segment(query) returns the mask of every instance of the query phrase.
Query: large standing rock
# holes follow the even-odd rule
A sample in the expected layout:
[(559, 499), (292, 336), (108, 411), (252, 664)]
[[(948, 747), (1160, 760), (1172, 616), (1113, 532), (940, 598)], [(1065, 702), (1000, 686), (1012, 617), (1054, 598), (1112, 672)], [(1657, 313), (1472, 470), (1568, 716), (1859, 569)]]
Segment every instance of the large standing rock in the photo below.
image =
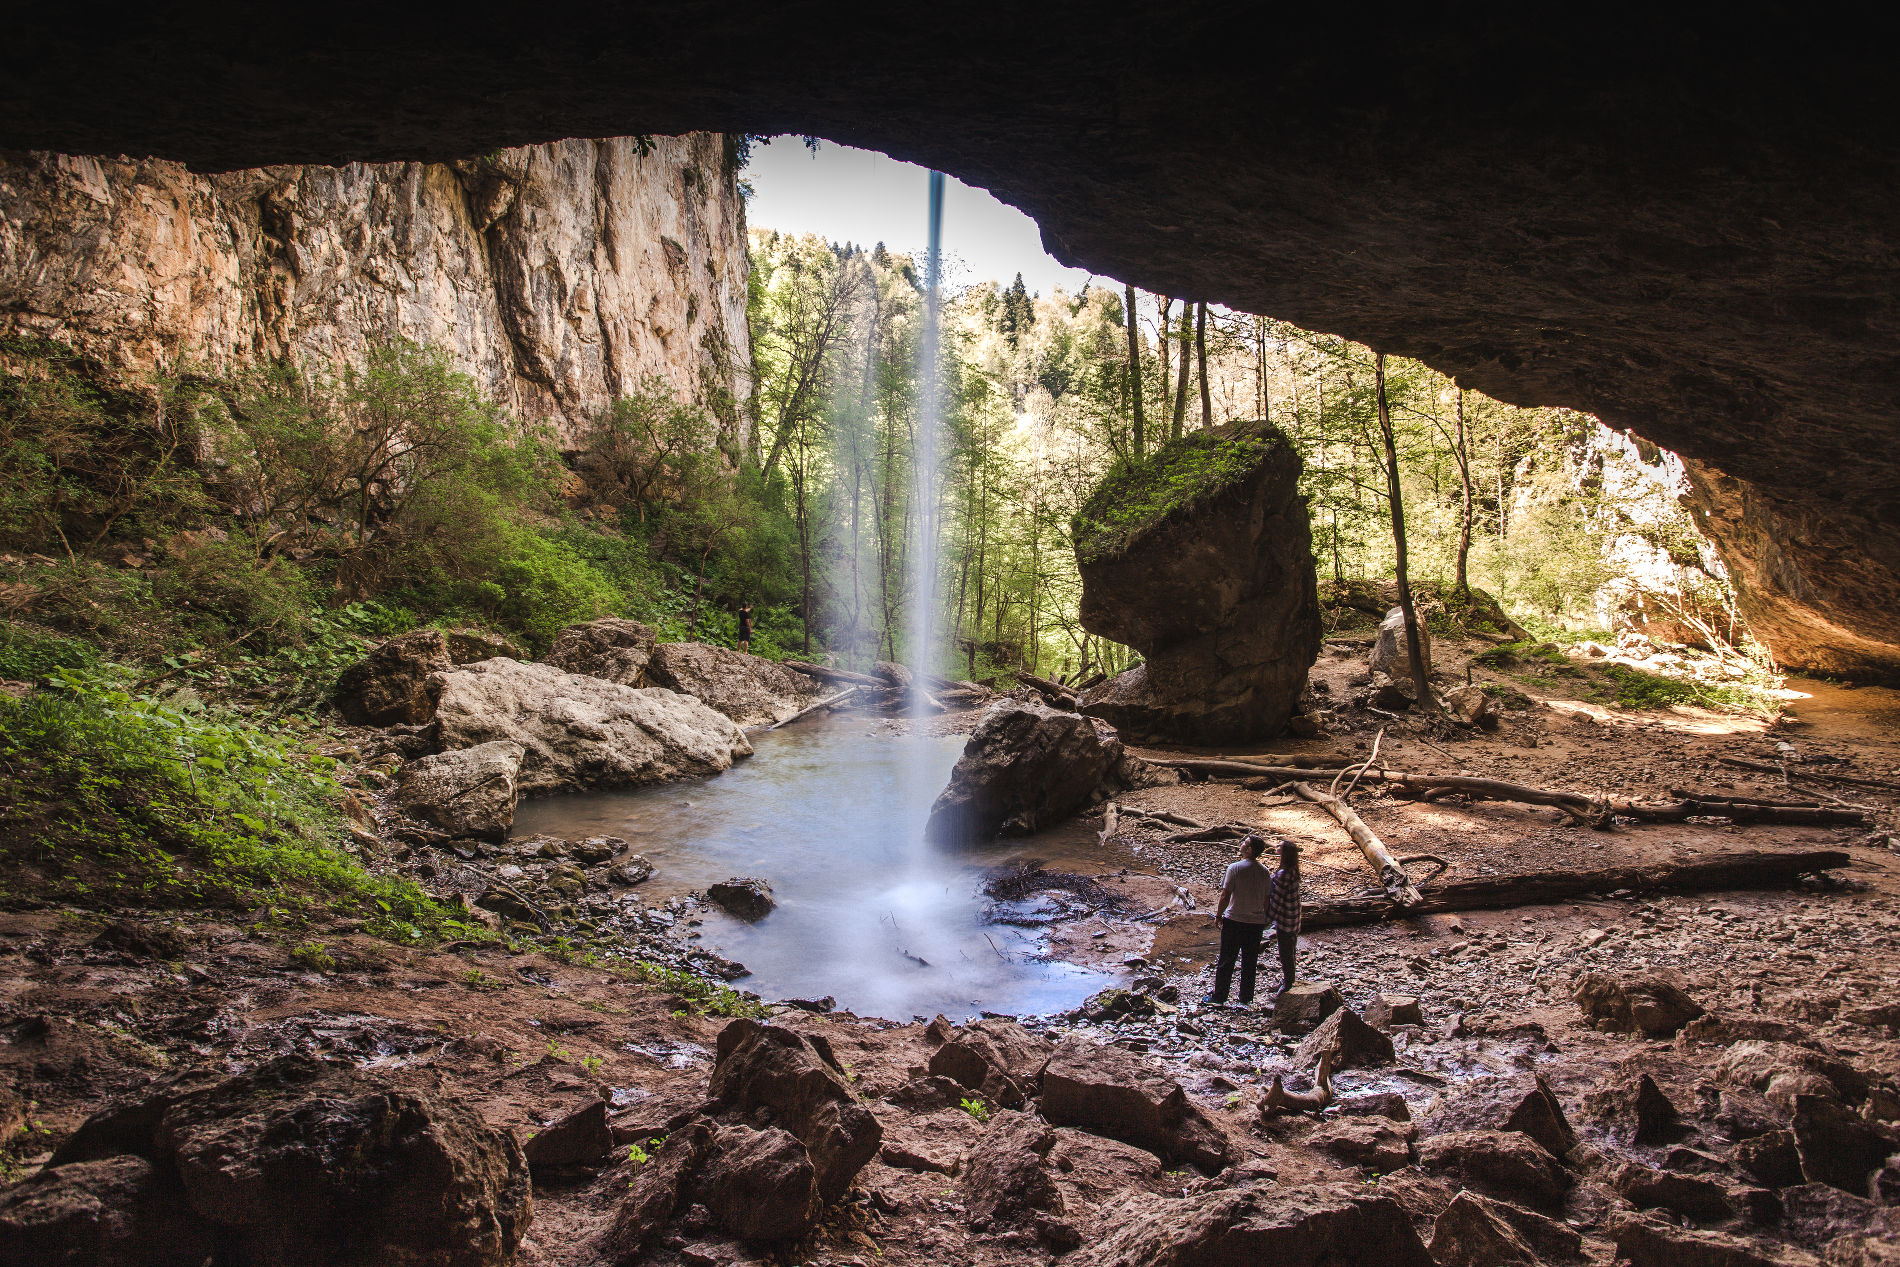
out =
[(928, 1066), (930, 1074), (946, 1077), (976, 1092), (989, 1103), (1012, 1109), (1021, 1107), (1035, 1091), (1037, 1076), (1053, 1050), (1049, 1042), (1012, 1021), (987, 1017), (951, 1034), (932, 1056)]
[(1900, 1152), (1900, 1135), (1864, 1119), (1832, 1098), (1805, 1094), (1793, 1097), (1792, 1129), (1804, 1175), (1811, 1182), (1828, 1184), (1859, 1196), (1867, 1195), (1869, 1178), (1893, 1152)]
[(519, 798), (518, 777), (525, 748), (511, 740), (497, 740), (472, 747), (426, 756), (403, 766), (396, 799), (405, 811), (458, 835), (502, 839), (511, 827)]
[(84, 1163), (131, 1155), (151, 1163), (171, 1192), (171, 1207), (187, 1211), (235, 1262), (267, 1262), (286, 1266), (403, 1263), (449, 1267), (497, 1267), (510, 1261), (532, 1214), (528, 1167), (519, 1144), (453, 1098), (396, 1088), (338, 1064), (292, 1055), (223, 1081), (193, 1074), (160, 1087), (145, 1099), (96, 1114), (55, 1155), (52, 1168), (80, 1178)]
[(1047, 1166), (1048, 1154), (1058, 1140), (1055, 1132), (1044, 1121), (1029, 1113), (1010, 1111), (999, 1114), (984, 1130), (967, 1157), (961, 1183), (967, 1212), (971, 1220), (1016, 1225), (1031, 1219), (1038, 1213), (1061, 1214), (1064, 1208), (1063, 1196)]
[(1112, 1046), (1096, 1046), (1073, 1038), (1057, 1047), (1041, 1074), (1041, 1115), (1054, 1124), (1078, 1127), (1144, 1148), (1171, 1162), (1187, 1162), (1211, 1173), (1226, 1164), (1231, 1146), (1220, 1128), (1189, 1100), (1181, 1086), (1142, 1058)]
[(1322, 1184), (1292, 1188), (1256, 1183), (1173, 1200), (1133, 1195), (1102, 1212), (1110, 1231), (1097, 1243), (1068, 1261), (1078, 1267), (1239, 1267), (1243, 1264), (1271, 1264), (1275, 1267), (1433, 1267), (1433, 1262), (1399, 1202), (1364, 1185)]
[(752, 654), (696, 643), (664, 643), (654, 648), (646, 670), (650, 682), (698, 699), (744, 728), (768, 725), (795, 715), (824, 694), (824, 687), (813, 678)]
[(1138, 462), (1119, 467), (1096, 488), (1076, 518), (1073, 531), (1082, 586), (1080, 621), (1087, 630), (1140, 649), (1145, 663), (1083, 694), (1081, 710), (1110, 721), (1130, 738), (1220, 743), (1272, 737), (1292, 715), (1321, 642), (1307, 505), (1298, 490), (1302, 461), (1288, 440), (1269, 422), (1237, 422), (1192, 433)]
[(812, 1043), (790, 1029), (739, 1018), (720, 1031), (708, 1096), (718, 1106), (743, 1110), (771, 1109), (773, 1124), (796, 1135), (809, 1152), (822, 1200), (833, 1201), (843, 1194), (862, 1167), (877, 1153), (882, 1137), (882, 1125), (860, 1103), (839, 1072)]
[(25, 1182), (0, 1190), (0, 1267), (200, 1267), (211, 1254), (213, 1230), (181, 1202), (174, 1188), (142, 1157), (120, 1156), (44, 1170)]
[(698, 1173), (712, 1147), (713, 1129), (701, 1119), (671, 1132), (646, 1162), (635, 1165), (626, 1185), (626, 1194), (604, 1234), (596, 1242), (601, 1257), (615, 1263), (635, 1263), (645, 1243), (672, 1217), (686, 1184)]
[(1627, 1144), (1649, 1144), (1661, 1141), (1679, 1120), (1679, 1111), (1647, 1073), (1610, 1079), (1583, 1098), (1584, 1111), (1602, 1122)]
[(505, 738), (524, 747), (518, 785), (527, 794), (657, 782), (678, 777), (718, 773), (753, 750), (735, 723), (695, 699), (661, 688), (636, 689), (591, 676), (566, 673), (550, 665), (498, 658), (442, 673), (437, 717), (442, 747), (457, 750)]
[(1072, 815), (1106, 789), (1124, 788), (1135, 765), (1125, 755), (1116, 730), (1098, 719), (1030, 703), (1005, 700), (988, 709), (969, 738), (946, 787), (934, 803), (926, 830), (931, 839), (948, 843), (967, 843), (1005, 834), (1026, 834)]
[(345, 720), (356, 725), (426, 724), (434, 717), (439, 687), (432, 676), (452, 666), (448, 642), (439, 630), (423, 629), (399, 636), (378, 646), (364, 659), (346, 669), (338, 678), (334, 699)]
[(1583, 974), (1574, 985), (1573, 997), (1584, 1015), (1601, 1029), (1613, 1032), (1640, 1033), (1650, 1037), (1669, 1037), (1707, 1011), (1663, 973), (1614, 974), (1591, 972)]
[(1350, 1007), (1341, 1007), (1330, 1014), (1297, 1048), (1294, 1057), (1296, 1063), (1303, 1067), (1313, 1067), (1324, 1057), (1331, 1056), (1331, 1068), (1338, 1070), (1388, 1063), (1396, 1057), (1391, 1038), (1366, 1023)]
[(722, 1127), (697, 1188), (698, 1195), (723, 1228), (733, 1236), (746, 1240), (790, 1240), (804, 1235), (816, 1221), (824, 1205), (809, 1151), (796, 1136), (778, 1127), (758, 1131), (742, 1126)]
[(1464, 1131), (1516, 1131), (1528, 1136), (1554, 1156), (1563, 1157), (1576, 1143), (1575, 1133), (1552, 1089), (1541, 1075), (1523, 1074), (1474, 1080), (1444, 1098), (1420, 1120), (1420, 1130), (1432, 1135)]
[(1422, 1169), (1452, 1175), (1470, 1186), (1509, 1197), (1523, 1197), (1545, 1206), (1557, 1204), (1571, 1185), (1572, 1178), (1546, 1149), (1518, 1131), (1477, 1130), (1448, 1133), (1427, 1138), (1417, 1146)]
[(557, 634), (545, 662), (566, 672), (596, 677), (631, 687), (652, 685), (645, 676), (656, 644), (656, 634), (651, 628), (630, 619), (609, 617), (565, 628)]
[(1431, 1256), (1440, 1267), (1534, 1267), (1542, 1261), (1534, 1249), (1496, 1209), (1499, 1204), (1472, 1192), (1460, 1192), (1437, 1219), (1430, 1247)]
[[(1395, 607), (1386, 613), (1379, 627), (1376, 640), (1369, 658), (1369, 672), (1382, 673), (1393, 679), (1409, 679), (1411, 674), (1409, 646), (1405, 631), (1402, 608)], [(1428, 672), (1432, 666), (1432, 647), (1430, 633), (1421, 614), (1417, 620), (1421, 652)]]

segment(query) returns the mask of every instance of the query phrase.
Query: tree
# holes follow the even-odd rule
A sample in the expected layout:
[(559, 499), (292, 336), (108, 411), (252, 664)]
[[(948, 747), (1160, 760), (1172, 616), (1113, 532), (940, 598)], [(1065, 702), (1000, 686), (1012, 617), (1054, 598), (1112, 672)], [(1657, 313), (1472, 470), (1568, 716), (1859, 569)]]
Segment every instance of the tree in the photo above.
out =
[(1136, 316), (1136, 293), (1132, 284), (1125, 284), (1125, 320), (1128, 356), (1128, 390), (1132, 405), (1133, 434), (1132, 445), (1135, 457), (1140, 458), (1145, 454), (1145, 435), (1143, 411), (1143, 392), (1140, 338)]
[(709, 468), (717, 463), (713, 445), (715, 426), (702, 410), (678, 402), (664, 381), (650, 376), (630, 395), (617, 399), (600, 411), (585, 436), (576, 467), (583, 484), (596, 502), (616, 506), (631, 505), (644, 525), (650, 510), (663, 500), (689, 500), (698, 493)]
[(1410, 668), (1419, 707), (1428, 713), (1440, 711), (1431, 691), (1427, 668), (1422, 651), (1417, 615), (1409, 583), (1404, 513), (1399, 463), (1386, 390), (1386, 359), (1383, 352), (1374, 352), (1374, 365), (1377, 418), (1385, 454), (1388, 492), (1395, 549), (1397, 589), (1405, 630)]
[(1212, 426), (1212, 412), (1207, 364), (1207, 347), (1206, 338), (1207, 306), (1204, 300), (1197, 304), (1195, 331), (1201, 404), (1201, 427), (1205, 429)]
[(1179, 372), (1170, 428), (1170, 439), (1179, 439), (1184, 429), (1185, 411), (1189, 379), (1191, 346), (1192, 338), (1190, 304), (1184, 300), (1180, 320), (1180, 328), (1177, 336), (1179, 364)]

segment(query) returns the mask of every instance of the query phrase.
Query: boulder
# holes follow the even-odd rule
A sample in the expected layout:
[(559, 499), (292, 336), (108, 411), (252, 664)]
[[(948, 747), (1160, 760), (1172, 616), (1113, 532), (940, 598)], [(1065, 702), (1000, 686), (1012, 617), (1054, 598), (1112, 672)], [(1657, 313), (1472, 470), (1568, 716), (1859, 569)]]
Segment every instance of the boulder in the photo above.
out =
[(862, 1167), (876, 1155), (883, 1135), (879, 1122), (860, 1103), (835, 1066), (819, 1049), (793, 1030), (741, 1018), (728, 1024), (719, 1035), (708, 1095), (714, 1105), (749, 1112), (761, 1108), (770, 1109), (773, 1123), (797, 1136), (809, 1152), (822, 1200), (833, 1201), (843, 1194)]
[(1274, 996), (1273, 1022), (1281, 1030), (1294, 1030), (1317, 1025), (1344, 1005), (1344, 998), (1333, 984), (1325, 982), (1298, 982), (1291, 988)]
[(1487, 730), (1495, 730), (1500, 723), (1498, 708), (1494, 699), (1477, 684), (1466, 684), (1455, 688), (1445, 694), (1442, 701), (1447, 712), (1456, 720), (1464, 724)]
[[(1584, 1258), (1583, 1238), (1580, 1233), (1566, 1224), (1520, 1206), (1472, 1192), (1462, 1192), (1453, 1200), (1465, 1202), (1469, 1209), (1446, 1230), (1454, 1232), (1452, 1244), (1458, 1243), (1458, 1227), (1476, 1222), (1475, 1215), (1494, 1225), (1508, 1228), (1518, 1241), (1529, 1247), (1539, 1263), (1574, 1261)], [(1440, 1215), (1449, 1210), (1452, 1202), (1447, 1202)], [(1438, 1226), (1434, 1221), (1434, 1243)]]
[(694, 1190), (723, 1230), (742, 1240), (784, 1241), (801, 1237), (813, 1227), (824, 1205), (809, 1151), (795, 1135), (776, 1127), (758, 1131), (741, 1125), (720, 1128), (713, 1150)]
[(1517, 1131), (1474, 1130), (1437, 1135), (1422, 1140), (1418, 1146), (1419, 1164), (1424, 1170), (1452, 1175), (1468, 1186), (1507, 1197), (1527, 1198), (1536, 1204), (1550, 1206), (1560, 1202), (1573, 1181), (1555, 1157), (1529, 1137)]
[(904, 692), (913, 691), (915, 684), (915, 676), (908, 667), (898, 663), (887, 661), (876, 661), (873, 667), (873, 674), (885, 680), (892, 689)]
[(577, 841), (567, 842), (566, 855), (584, 866), (595, 866), (609, 862), (628, 848), (628, 841), (623, 838), (612, 836), (590, 836)]
[(519, 1145), (455, 1098), (394, 1087), (339, 1063), (286, 1055), (230, 1079), (192, 1073), (162, 1085), (143, 1098), (96, 1114), (53, 1157), (54, 1170), (117, 1156), (141, 1156), (164, 1177), (173, 1207), (190, 1211), (233, 1261), (302, 1264), (424, 1262), (449, 1267), (497, 1267), (510, 1261), (532, 1214), (527, 1162)]
[(825, 688), (815, 679), (758, 656), (731, 649), (695, 643), (665, 643), (655, 647), (646, 669), (649, 682), (697, 698), (745, 729), (768, 725), (796, 715), (824, 694)]
[(1362, 1184), (1317, 1184), (1288, 1188), (1261, 1181), (1242, 1186), (1216, 1189), (1178, 1199), (1160, 1199), (1144, 1194), (1132, 1195), (1104, 1209), (1099, 1219), (1108, 1226), (1102, 1239), (1066, 1261), (1078, 1267), (1235, 1267), (1241, 1264), (1272, 1264), (1276, 1267), (1433, 1267), (1433, 1261), (1399, 1202)]
[(504, 636), (485, 630), (469, 628), (450, 629), (444, 634), (450, 659), (457, 666), (499, 657), (524, 659), (522, 650)]
[(534, 1133), (524, 1144), (524, 1155), (530, 1166), (555, 1168), (594, 1165), (606, 1161), (614, 1145), (613, 1134), (607, 1119), (607, 1106), (603, 1100), (595, 1099), (562, 1116), (550, 1125)]
[(1810, 1183), (1824, 1183), (1859, 1196), (1867, 1196), (1869, 1177), (1881, 1167), (1889, 1155), (1900, 1151), (1900, 1134), (1867, 1121), (1831, 1097), (1804, 1094), (1793, 1097), (1792, 1130), (1804, 1176)]
[(1391, 1062), (1395, 1057), (1393, 1042), (1387, 1035), (1367, 1024), (1350, 1007), (1341, 1007), (1333, 1012), (1298, 1045), (1293, 1058), (1304, 1068), (1314, 1067), (1323, 1056), (1331, 1056), (1333, 1070), (1363, 1067)]
[(644, 882), (654, 874), (654, 867), (650, 860), (641, 854), (630, 854), (613, 865), (607, 872), (607, 878), (612, 884), (630, 887)]
[(1765, 1186), (1771, 1188), (1781, 1188), (1801, 1184), (1805, 1178), (1795, 1137), (1791, 1130), (1775, 1130), (1741, 1140), (1733, 1149), (1730, 1157), (1740, 1169)]
[(751, 922), (762, 918), (775, 908), (776, 903), (769, 883), (755, 878), (735, 877), (710, 885), (706, 893), (711, 901), (737, 918)]
[(657, 684), (647, 680), (647, 669), (656, 644), (656, 632), (639, 622), (620, 618), (604, 618), (562, 629), (556, 636), (545, 662), (565, 672), (595, 677), (634, 688)]
[(1420, 1130), (1429, 1135), (1453, 1132), (1498, 1131), (1522, 1132), (1555, 1158), (1565, 1155), (1576, 1143), (1575, 1133), (1549, 1084), (1538, 1074), (1476, 1079), (1443, 1098), (1420, 1121)]
[(1412, 1164), (1380, 1176), (1377, 1181), (1377, 1190), (1383, 1195), (1390, 1196), (1403, 1208), (1422, 1238), (1429, 1237), (1436, 1220), (1454, 1197), (1454, 1189), (1441, 1178), (1424, 1172), (1418, 1165)]
[[(1733, 1085), (1764, 1093), (1778, 1078), (1791, 1073), (1804, 1072), (1818, 1075), (1829, 1083), (1838, 1097), (1848, 1102), (1857, 1102), (1867, 1095), (1869, 1084), (1867, 1077), (1838, 1057), (1826, 1051), (1784, 1042), (1746, 1041), (1733, 1044), (1724, 1052), (1715, 1069), (1716, 1079)], [(1779, 1107), (1784, 1113), (1791, 1109), (1791, 1103)]]
[(1125, 755), (1115, 729), (1100, 720), (1030, 702), (1006, 700), (990, 707), (982, 716), (951, 773), (949, 783), (933, 804), (926, 830), (930, 840), (953, 844), (973, 843), (1003, 835), (1024, 835), (1062, 820), (1084, 808), (1099, 795), (1121, 786), (1114, 779)]
[[(701, 1119), (671, 1132), (646, 1162), (626, 1164), (631, 1173), (625, 1182), (625, 1193), (606, 1232), (597, 1243), (600, 1258), (613, 1263), (636, 1263), (646, 1242), (671, 1219), (687, 1183), (697, 1174), (711, 1150), (714, 1131)], [(610, 1190), (617, 1190), (620, 1184), (611, 1182)]]
[(1811, 1254), (1785, 1246), (1764, 1244), (1721, 1233), (1677, 1227), (1653, 1216), (1618, 1213), (1611, 1215), (1606, 1231), (1615, 1244), (1619, 1261), (1627, 1261), (1631, 1267), (1816, 1267), (1817, 1261)]
[(1419, 1000), (1413, 996), (1382, 993), (1376, 996), (1375, 1001), (1366, 1009), (1365, 1018), (1367, 1023), (1381, 1030), (1388, 1030), (1399, 1024), (1422, 1025), (1423, 1021)]
[(1621, 1162), (1612, 1164), (1600, 1178), (1638, 1209), (1664, 1208), (1693, 1219), (1719, 1222), (1734, 1216), (1735, 1210), (1727, 1189), (1712, 1179), (1658, 1170), (1635, 1163)]
[(1222, 1129), (1190, 1101), (1180, 1085), (1142, 1058), (1121, 1049), (1070, 1039), (1056, 1048), (1041, 1071), (1041, 1115), (1053, 1124), (1077, 1127), (1147, 1149), (1169, 1162), (1189, 1162), (1210, 1173), (1224, 1166), (1231, 1148)]
[(455, 835), (500, 840), (508, 835), (519, 801), (518, 777), (525, 749), (511, 740), (497, 740), (470, 747), (422, 757), (403, 766), (395, 799), (405, 812), (441, 827)]
[(1354, 1117), (1322, 1124), (1306, 1141), (1309, 1146), (1349, 1164), (1385, 1174), (1411, 1163), (1411, 1145), (1418, 1132), (1410, 1123), (1401, 1125), (1382, 1117)]
[(448, 644), (442, 632), (426, 628), (399, 636), (376, 647), (366, 658), (344, 670), (337, 680), (334, 699), (345, 720), (355, 725), (387, 726), (401, 724), (422, 725), (435, 717), (439, 687), (433, 676), (452, 666)]
[(946, 1077), (979, 1094), (986, 1102), (1006, 1108), (1020, 1108), (1035, 1091), (1038, 1075), (1053, 1049), (1049, 1042), (1012, 1021), (988, 1017), (951, 1034), (933, 1054), (928, 1066), (930, 1074)]
[(1659, 973), (1635, 973), (1617, 974), (1590, 972), (1582, 975), (1574, 985), (1573, 997), (1582, 1012), (1597, 1028), (1612, 1032), (1641, 1033), (1649, 1037), (1669, 1037), (1706, 1012), (1673, 981)]
[[(1393, 607), (1386, 613), (1379, 626), (1376, 639), (1368, 661), (1368, 670), (1373, 673), (1381, 673), (1392, 679), (1410, 681), (1411, 673), (1408, 642), (1405, 631), (1402, 607)], [(1421, 613), (1416, 620), (1422, 653), (1428, 674), (1432, 667), (1432, 646), (1430, 632)]]
[(524, 795), (649, 783), (721, 772), (753, 750), (735, 723), (696, 700), (663, 688), (631, 688), (596, 677), (566, 673), (550, 665), (496, 659), (440, 673), (441, 692), (436, 713), (441, 746), (452, 751), (498, 740), (510, 740), (524, 747), (518, 784)]
[(965, 1160), (962, 1178), (963, 1199), (969, 1219), (975, 1224), (1016, 1225), (1031, 1221), (1038, 1213), (1062, 1214), (1064, 1199), (1048, 1168), (1047, 1157), (1057, 1141), (1056, 1132), (1035, 1115), (1010, 1110), (997, 1115), (982, 1132)]
[(173, 1186), (143, 1157), (120, 1156), (43, 1170), (25, 1181), (0, 1190), (0, 1267), (199, 1267), (212, 1255), (214, 1230), (182, 1201)]
[(1652, 1144), (1663, 1140), (1679, 1120), (1679, 1111), (1647, 1073), (1611, 1079), (1584, 1097), (1583, 1109), (1586, 1114), (1600, 1121), (1622, 1142), (1632, 1145)]
[(1828, 1267), (1900, 1267), (1900, 1244), (1887, 1237), (1860, 1235), (1847, 1235), (1835, 1239), (1826, 1246), (1824, 1261)]
[(1473, 1192), (1460, 1192), (1436, 1220), (1429, 1248), (1432, 1257), (1439, 1267), (1534, 1267), (1544, 1261), (1533, 1248), (1495, 1208), (1500, 1204)]
[(1088, 631), (1140, 649), (1144, 663), (1082, 694), (1080, 711), (1105, 719), (1133, 739), (1217, 744), (1270, 738), (1280, 733), (1296, 710), (1321, 639), (1308, 510), (1298, 487), (1302, 460), (1283, 434), (1269, 422), (1241, 421), (1193, 432), (1139, 461), (1121, 464), (1092, 492), (1072, 525), (1081, 583), (1080, 622)]

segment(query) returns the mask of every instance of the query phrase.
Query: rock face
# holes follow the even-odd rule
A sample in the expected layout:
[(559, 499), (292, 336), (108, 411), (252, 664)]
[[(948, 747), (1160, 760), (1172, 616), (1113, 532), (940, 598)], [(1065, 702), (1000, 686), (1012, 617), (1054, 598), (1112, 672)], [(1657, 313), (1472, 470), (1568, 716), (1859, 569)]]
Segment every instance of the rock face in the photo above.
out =
[(498, 658), (441, 673), (437, 719), (442, 747), (454, 750), (506, 739), (524, 748), (518, 784), (524, 794), (650, 783), (677, 777), (718, 773), (752, 751), (742, 732), (730, 720), (696, 700), (662, 688), (631, 688), (598, 678), (565, 673), (553, 666)]
[(1307, 506), (1298, 489), (1301, 459), (1279, 430), (1268, 423), (1240, 422), (1193, 433), (1143, 461), (1112, 473), (1092, 494), (1075, 521), (1075, 541), (1082, 586), (1080, 621), (1087, 630), (1140, 649), (1145, 663), (1083, 694), (1080, 710), (1108, 720), (1130, 737), (1210, 744), (1276, 736), (1294, 713), (1321, 638)]
[(425, 724), (434, 717), (438, 688), (432, 675), (449, 668), (452, 662), (448, 642), (440, 631), (425, 628), (397, 637), (378, 646), (363, 660), (345, 670), (338, 678), (335, 700), (346, 721), (359, 725)]
[(645, 672), (650, 683), (695, 697), (747, 729), (780, 721), (802, 710), (825, 693), (822, 686), (812, 678), (756, 656), (730, 649), (694, 643), (663, 643), (654, 648)]
[[(178, 1250), (214, 1239), (233, 1262), (278, 1262), (291, 1267), (398, 1262), (439, 1264), (443, 1267), (500, 1267), (510, 1261), (532, 1215), (528, 1168), (519, 1144), (452, 1099), (391, 1088), (342, 1065), (285, 1056), (231, 1079), (192, 1074), (156, 1089), (147, 1099), (106, 1110), (87, 1121), (54, 1156), (50, 1172), (71, 1210), (89, 1190), (131, 1224), (128, 1233), (157, 1248), (181, 1232)], [(141, 1224), (161, 1188), (167, 1207), (153, 1224)], [(18, 1216), (13, 1188), (0, 1206), (0, 1222)], [(84, 1231), (71, 1215), (55, 1222), (69, 1232)], [(132, 1157), (149, 1164), (144, 1172), (125, 1163)]]
[(359, 359), (370, 340), (395, 336), (445, 347), (491, 398), (522, 418), (551, 420), (570, 442), (599, 409), (654, 375), (723, 418), (729, 442), (742, 439), (736, 402), (749, 391), (744, 212), (721, 136), (657, 137), (644, 157), (634, 139), (571, 140), (496, 151), (463, 162), (274, 167), (203, 175), (171, 162), (26, 155), (0, 163), (0, 333), (53, 336), (114, 367), (142, 374), (184, 362), (218, 373), (274, 357)]
[(1144, 764), (1126, 756), (1115, 728), (1095, 718), (1050, 708), (1040, 703), (1005, 700), (987, 710), (968, 740), (945, 788), (933, 805), (926, 831), (931, 839), (947, 843), (969, 843), (1001, 835), (1026, 834), (1070, 816), (1103, 792), (1141, 784), (1153, 774)]
[(1079, 1267), (1233, 1267), (1243, 1264), (1273, 1264), (1277, 1267), (1433, 1267), (1433, 1261), (1399, 1203), (1362, 1185), (1314, 1185), (1290, 1189), (1266, 1184), (1253, 1184), (1172, 1200), (1133, 1196), (1104, 1214), (1112, 1227), (1105, 1237), (1072, 1260)]
[(519, 797), (518, 777), (525, 748), (510, 740), (497, 740), (467, 748), (426, 756), (403, 766), (397, 794), (398, 803), (408, 812), (458, 835), (501, 840), (511, 828)]
[(652, 629), (636, 621), (609, 617), (569, 627), (557, 634), (545, 662), (568, 673), (597, 677), (631, 687), (642, 687), (654, 684), (646, 679), (646, 670), (656, 644), (656, 635)]
[(150, 1162), (133, 1155), (49, 1168), (19, 1185), (0, 1190), (0, 1265), (16, 1267), (201, 1267), (212, 1251), (213, 1231), (187, 1208)]

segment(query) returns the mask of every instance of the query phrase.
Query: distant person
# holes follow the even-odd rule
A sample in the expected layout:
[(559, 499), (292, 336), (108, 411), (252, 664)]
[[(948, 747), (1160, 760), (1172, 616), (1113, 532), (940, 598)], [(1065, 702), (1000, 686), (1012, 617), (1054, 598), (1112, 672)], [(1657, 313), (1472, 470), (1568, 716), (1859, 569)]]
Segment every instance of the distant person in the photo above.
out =
[(1279, 848), (1280, 868), (1272, 874), (1267, 901), (1267, 914), (1275, 926), (1283, 978), (1282, 992), (1292, 989), (1296, 979), (1297, 938), (1301, 929), (1301, 893), (1298, 846), (1291, 841), (1282, 839)]
[(1272, 874), (1258, 859), (1265, 842), (1251, 833), (1242, 840), (1242, 857), (1227, 868), (1214, 917), (1220, 926), (1221, 938), (1213, 991), (1203, 1001), (1221, 1006), (1227, 1003), (1236, 958), (1240, 961), (1239, 1003), (1248, 1006), (1252, 1001), (1255, 987), (1257, 963), (1263, 934), (1269, 921), (1268, 900)]
[(741, 653), (748, 653), (753, 630), (753, 609), (751, 603), (745, 602), (738, 609), (738, 626), (736, 646)]

